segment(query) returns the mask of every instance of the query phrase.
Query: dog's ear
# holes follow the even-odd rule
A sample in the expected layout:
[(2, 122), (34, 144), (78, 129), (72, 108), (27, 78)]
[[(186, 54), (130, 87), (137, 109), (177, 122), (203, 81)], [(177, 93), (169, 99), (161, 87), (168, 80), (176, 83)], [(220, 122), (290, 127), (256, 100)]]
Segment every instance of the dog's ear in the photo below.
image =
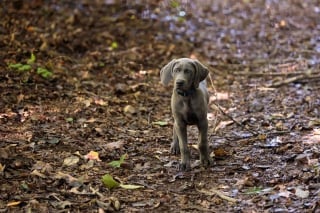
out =
[(176, 62), (176, 59), (174, 59), (171, 61), (161, 69), (160, 74), (161, 83), (164, 85), (168, 85), (169, 81), (173, 78), (172, 75), (173, 68)]
[(195, 66), (196, 70), (194, 78), (194, 87), (197, 88), (199, 87), (199, 83), (204, 80), (207, 76), (209, 72), (207, 67), (205, 66), (197, 60), (193, 60), (193, 62)]

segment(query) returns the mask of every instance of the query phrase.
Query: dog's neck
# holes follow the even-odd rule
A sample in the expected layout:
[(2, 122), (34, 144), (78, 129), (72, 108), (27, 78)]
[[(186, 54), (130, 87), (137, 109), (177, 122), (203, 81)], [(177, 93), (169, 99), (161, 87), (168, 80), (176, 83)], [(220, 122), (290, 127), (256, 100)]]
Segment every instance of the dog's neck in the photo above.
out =
[(183, 90), (178, 89), (176, 90), (177, 94), (181, 96), (186, 97), (190, 96), (195, 93), (196, 89), (195, 88), (191, 88), (191, 89), (185, 91)]

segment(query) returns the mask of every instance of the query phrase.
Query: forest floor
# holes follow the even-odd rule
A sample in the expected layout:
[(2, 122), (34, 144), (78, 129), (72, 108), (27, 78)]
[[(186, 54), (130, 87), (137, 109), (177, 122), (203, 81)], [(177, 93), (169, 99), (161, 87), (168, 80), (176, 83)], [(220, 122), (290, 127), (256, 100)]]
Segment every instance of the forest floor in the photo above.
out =
[[(0, 212), (7, 212), (208, 212), (320, 212), (320, 18), (320, 7), (316, 0), (292, 1), (242, 0), (204, 1), (200, 4), (189, 1), (123, 1), (120, 5), (111, 0), (101, 1), (68, 1), (19, 0), (15, 1), (0, 1), (0, 96)], [(171, 86), (165, 87), (159, 81), (159, 70), (170, 60), (181, 57), (196, 58), (210, 68), (208, 83), (210, 96), (209, 113), (209, 144), (215, 164), (209, 168), (202, 168), (198, 163), (199, 154), (196, 147), (197, 131), (194, 127), (189, 127), (189, 143), (191, 151), (192, 170), (187, 172), (178, 172), (177, 167), (180, 157), (169, 153), (172, 131), (172, 117), (170, 109)]]

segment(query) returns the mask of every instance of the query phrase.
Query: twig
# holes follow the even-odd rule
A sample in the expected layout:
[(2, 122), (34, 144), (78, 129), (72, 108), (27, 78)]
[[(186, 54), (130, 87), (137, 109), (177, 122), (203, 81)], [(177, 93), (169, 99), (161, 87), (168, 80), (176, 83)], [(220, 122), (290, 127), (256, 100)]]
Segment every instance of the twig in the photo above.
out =
[(93, 192), (91, 193), (99, 196), (99, 198), (104, 198), (104, 195), (99, 192), (99, 190), (97, 190), (90, 186), (90, 190)]
[(309, 74), (300, 75), (285, 79), (282, 81), (278, 81), (268, 86), (271, 87), (278, 87), (282, 86), (286, 84), (297, 82), (302, 80), (309, 79), (320, 78), (320, 74), (313, 75), (308, 73)]
[(213, 188), (212, 187), (209, 191), (205, 190), (202, 189), (202, 190), (197, 189), (198, 192), (208, 195), (213, 196), (211, 195), (216, 195), (220, 197), (220, 198), (228, 201), (231, 202), (235, 203), (239, 201), (238, 200), (234, 198), (229, 197), (225, 195), (221, 192)]
[[(235, 72), (236, 75), (249, 76), (254, 76), (258, 77), (263, 76), (288, 76), (299, 75), (303, 75), (306, 73), (303, 71), (298, 71), (294, 72), (279, 73), (271, 72)], [(309, 73), (312, 74), (317, 74), (320, 72), (311, 72), (313, 73)]]
[[(243, 128), (251, 133), (255, 136), (255, 135), (259, 135), (259, 133), (248, 128), (236, 120), (222, 109), (219, 104), (215, 103), (213, 103), (219, 110), (222, 114), (230, 119), (234, 122), (239, 126)], [(211, 85), (215, 93), (216, 93), (216, 91), (213, 85), (213, 82), (210, 74), (209, 73), (209, 77)]]

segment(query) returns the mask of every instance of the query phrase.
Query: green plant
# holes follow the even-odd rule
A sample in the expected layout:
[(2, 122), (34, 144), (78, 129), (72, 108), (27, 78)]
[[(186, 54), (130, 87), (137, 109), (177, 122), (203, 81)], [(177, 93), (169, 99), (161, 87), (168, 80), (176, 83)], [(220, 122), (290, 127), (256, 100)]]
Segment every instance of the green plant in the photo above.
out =
[(246, 190), (245, 194), (258, 194), (262, 191), (262, 187), (259, 187), (256, 186), (252, 187)]
[(54, 74), (45, 68), (39, 67), (37, 69), (37, 74), (41, 75), (43, 78), (48, 78), (52, 76)]
[(123, 154), (125, 155), (122, 155), (118, 161), (113, 161), (109, 163), (108, 164), (113, 167), (116, 168), (120, 168), (121, 166), (121, 164), (123, 164), (125, 159), (129, 156), (127, 154)]
[(15, 69), (20, 72), (23, 72), (31, 70), (33, 68), (28, 64), (24, 64), (18, 63), (16, 64), (9, 64), (9, 68), (11, 68)]
[[(9, 64), (8, 67), (12, 69), (16, 70), (20, 72), (25, 72), (32, 71), (33, 69), (32, 65), (36, 62), (36, 57), (32, 52), (31, 55), (29, 59), (28, 59), (26, 64), (19, 63), (13, 64)], [(53, 73), (47, 69), (40, 66), (38, 66), (36, 70), (36, 73), (42, 77), (44, 78), (48, 78), (52, 77)]]

